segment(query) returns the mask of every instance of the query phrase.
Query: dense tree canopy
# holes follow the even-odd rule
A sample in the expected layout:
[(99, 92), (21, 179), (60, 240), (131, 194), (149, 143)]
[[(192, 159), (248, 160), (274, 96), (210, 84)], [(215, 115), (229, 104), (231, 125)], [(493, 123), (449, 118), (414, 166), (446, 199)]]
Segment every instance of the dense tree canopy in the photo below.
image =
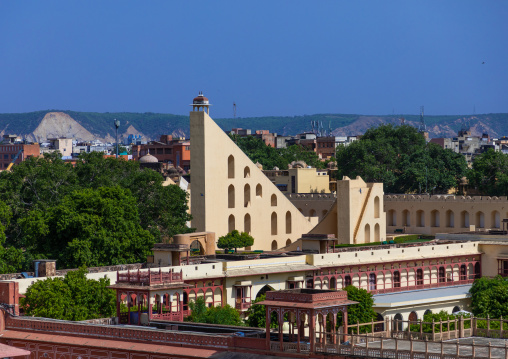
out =
[(68, 267), (91, 266), (99, 266), (139, 262), (143, 262), (155, 242), (153, 235), (141, 227), (135, 198), (131, 195), (129, 190), (117, 186), (94, 189), (88, 188), (77, 190), (64, 197), (60, 203), (44, 212), (37, 209), (32, 211), (20, 221), (26, 247), (30, 252), (39, 256), (49, 256)]
[(472, 312), (476, 317), (485, 318), (489, 315), (492, 318), (508, 317), (508, 279), (498, 276), (493, 278), (483, 277), (475, 280), (470, 290), (471, 298), (471, 306)]
[(101, 278), (98, 280), (86, 279), (87, 270), (83, 267), (78, 270), (68, 272), (64, 278), (56, 277), (48, 278), (44, 280), (37, 281), (28, 288), (25, 294), (25, 298), (21, 299), (21, 305), (26, 315), (40, 317), (77, 321), (100, 318), (111, 317), (115, 314), (115, 292), (107, 288), (110, 284), (109, 279)]
[[(59, 268), (115, 264), (144, 260), (153, 243), (177, 234), (192, 231), (185, 225), (189, 218), (186, 193), (177, 186), (163, 186), (163, 176), (149, 169), (140, 170), (138, 162), (104, 158), (100, 152), (81, 155), (75, 166), (62, 160), (58, 154), (48, 154), (40, 158), (30, 158), (14, 167), (10, 173), (5, 171), (0, 174), (0, 199), (9, 209), (9, 214), (0, 219), (6, 237), (5, 246), (7, 253), (0, 247), (0, 272), (29, 270), (33, 259), (40, 258), (58, 259)], [(24, 249), (23, 254), (19, 252), (20, 247)], [(0, 218), (2, 213), (0, 203)]]
[(237, 230), (233, 230), (233, 231), (223, 236), (219, 237), (217, 244), (217, 247), (225, 250), (232, 249), (237, 250), (237, 248), (243, 248), (252, 246), (254, 243), (254, 238), (246, 232), (241, 232), (241, 233)]
[(405, 125), (401, 126), (382, 125), (376, 128), (369, 129), (360, 139), (347, 146), (338, 146), (336, 153), (339, 179), (345, 176), (352, 178), (360, 176), (367, 182), (383, 182), (385, 193), (413, 193), (430, 192), (445, 193), (450, 189), (456, 187), (461, 178), (466, 174), (467, 165), (463, 155), (455, 153), (432, 143), (426, 143), (425, 139), (414, 127)]
[(283, 148), (277, 149), (267, 145), (260, 139), (252, 136), (247, 136), (243, 137), (235, 135), (230, 136), (240, 148), (250, 159), (254, 163), (259, 162), (265, 170), (272, 170), (275, 166), (282, 170), (283, 169), (287, 169), (289, 164), (294, 161), (303, 161), (308, 165), (318, 168), (324, 168), (325, 164), (321, 161), (316, 153), (297, 145), (288, 146), (287, 148)]
[(189, 304), (191, 310), (191, 314), (184, 320), (188, 321), (200, 323), (216, 324), (240, 326), (243, 325), (239, 312), (228, 304), (222, 307), (218, 306), (207, 307), (206, 303), (202, 297), (198, 297), (195, 301), (191, 301)]
[(490, 148), (489, 150), (475, 157), (472, 167), (468, 174), (469, 185), (478, 189), (483, 195), (498, 196), (504, 196), (508, 195), (508, 155), (501, 152), (497, 152)]

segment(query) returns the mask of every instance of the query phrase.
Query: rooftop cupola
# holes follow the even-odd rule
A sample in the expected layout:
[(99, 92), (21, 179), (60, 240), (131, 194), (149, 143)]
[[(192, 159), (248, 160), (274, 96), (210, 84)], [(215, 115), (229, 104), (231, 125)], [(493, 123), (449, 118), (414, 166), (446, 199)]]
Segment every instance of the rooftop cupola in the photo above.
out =
[(193, 99), (193, 103), (191, 106), (193, 107), (193, 111), (205, 111), (208, 115), (209, 113), (209, 108), (210, 104), (208, 98), (204, 96), (202, 92), (199, 92), (198, 96)]

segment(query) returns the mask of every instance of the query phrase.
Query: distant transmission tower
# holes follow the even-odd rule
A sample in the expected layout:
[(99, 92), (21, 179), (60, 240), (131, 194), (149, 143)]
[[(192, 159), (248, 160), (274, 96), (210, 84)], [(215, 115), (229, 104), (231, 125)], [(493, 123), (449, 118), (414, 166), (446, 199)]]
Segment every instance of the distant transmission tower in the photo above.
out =
[(236, 118), (236, 104), (234, 101), (233, 106), (233, 114), (235, 120)]
[(420, 109), (420, 125), (419, 132), (423, 133), (426, 132), (426, 126), (424, 118), (424, 106), (421, 106)]

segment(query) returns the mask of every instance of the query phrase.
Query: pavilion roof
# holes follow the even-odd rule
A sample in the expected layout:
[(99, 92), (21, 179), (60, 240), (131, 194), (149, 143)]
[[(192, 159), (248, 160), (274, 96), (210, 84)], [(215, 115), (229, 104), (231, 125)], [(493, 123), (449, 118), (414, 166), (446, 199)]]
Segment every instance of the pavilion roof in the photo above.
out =
[(341, 290), (337, 291), (333, 290), (305, 289), (295, 289), (276, 291), (270, 291), (266, 293), (266, 299), (257, 304), (265, 305), (292, 308), (317, 309), (332, 307), (346, 306), (359, 303), (347, 299), (347, 292)]

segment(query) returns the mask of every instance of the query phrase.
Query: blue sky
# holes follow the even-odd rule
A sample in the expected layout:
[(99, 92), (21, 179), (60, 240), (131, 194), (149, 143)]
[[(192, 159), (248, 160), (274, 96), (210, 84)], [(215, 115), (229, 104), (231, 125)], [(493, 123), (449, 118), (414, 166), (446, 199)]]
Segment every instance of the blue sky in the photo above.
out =
[(472, 114), (475, 107), (477, 113), (508, 112), (508, 1), (406, 1), (145, 1), (0, 1), (0, 112), (22, 112), (51, 109), (105, 112), (154, 112), (187, 114), (192, 98), (201, 90), (213, 102), (212, 117), (232, 117), (232, 103), (237, 102), (237, 116), (296, 115), (320, 113), (399, 114), (418, 114), (420, 105), (424, 105), (426, 114)]

